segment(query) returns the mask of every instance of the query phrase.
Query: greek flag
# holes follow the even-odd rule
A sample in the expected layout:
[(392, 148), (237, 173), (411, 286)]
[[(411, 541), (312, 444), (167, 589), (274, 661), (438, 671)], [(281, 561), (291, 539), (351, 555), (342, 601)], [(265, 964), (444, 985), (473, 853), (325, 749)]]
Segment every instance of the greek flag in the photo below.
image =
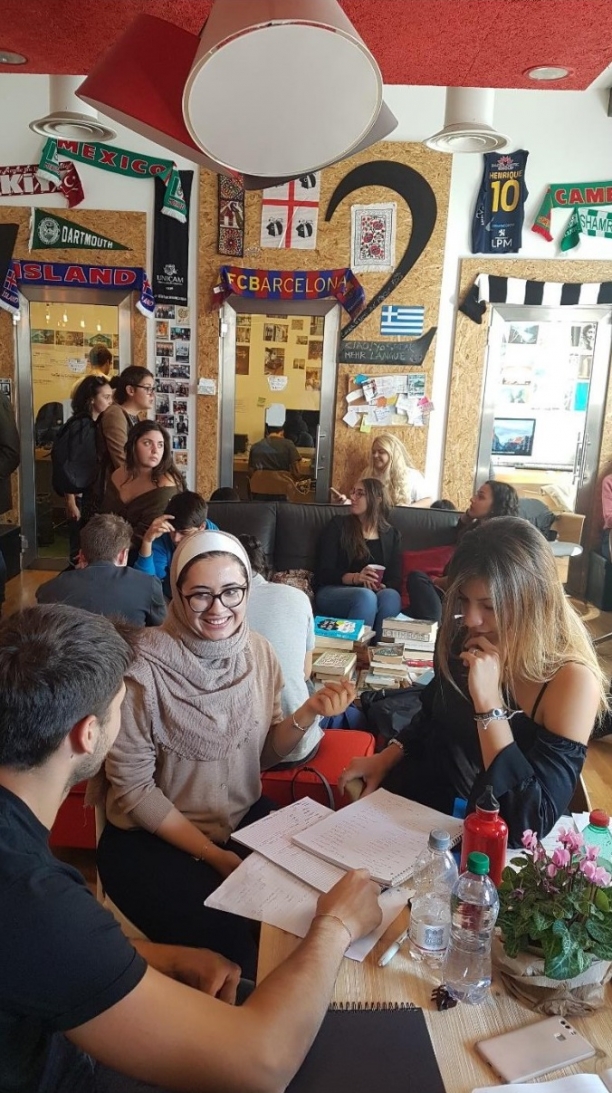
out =
[(381, 315), (381, 335), (413, 335), (420, 336), (424, 329), (424, 306), (409, 306), (383, 305)]

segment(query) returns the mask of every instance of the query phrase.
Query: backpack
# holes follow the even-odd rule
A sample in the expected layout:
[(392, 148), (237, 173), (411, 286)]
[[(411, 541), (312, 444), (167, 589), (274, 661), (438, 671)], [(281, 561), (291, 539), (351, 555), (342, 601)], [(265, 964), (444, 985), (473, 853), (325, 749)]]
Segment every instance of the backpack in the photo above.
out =
[(59, 402), (48, 402), (40, 407), (36, 415), (34, 431), (35, 437), (35, 443), (37, 447), (50, 446), (54, 441), (64, 422), (64, 413), (62, 404)]
[(97, 427), (90, 415), (84, 414), (71, 417), (59, 431), (54, 441), (51, 453), (52, 473), (52, 485), (55, 492), (61, 496), (68, 494), (80, 494), (95, 482), (98, 472)]

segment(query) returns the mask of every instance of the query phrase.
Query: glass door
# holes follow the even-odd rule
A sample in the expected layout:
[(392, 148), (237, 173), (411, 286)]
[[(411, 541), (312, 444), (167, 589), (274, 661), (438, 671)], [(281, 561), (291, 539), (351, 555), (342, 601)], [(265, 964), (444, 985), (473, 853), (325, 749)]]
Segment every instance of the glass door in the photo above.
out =
[(119, 370), (119, 360), (129, 361), (131, 322), (129, 296), (125, 303), (108, 303), (108, 294), (103, 294), (104, 303), (95, 302), (99, 294), (89, 292), (86, 303), (82, 292), (75, 297), (66, 290), (60, 299), (22, 299), (21, 320), (18, 325), (17, 346), (19, 400), (19, 424), (21, 440), (20, 499), (22, 535), (26, 543), (23, 560), (24, 567), (58, 570), (65, 568), (69, 555), (68, 524), (63, 500), (52, 489), (51, 450), (55, 436), (71, 414), (71, 397), (80, 380), (90, 373), (100, 370), (96, 363), (96, 349), (103, 346), (113, 355), (109, 371), (110, 376)]
[[(491, 476), (513, 484), (520, 496), (542, 500), (553, 510), (581, 513), (588, 519), (597, 474), (611, 347), (611, 310), (604, 308), (507, 307), (493, 307), (489, 332), (477, 480)], [(572, 564), (574, 591), (584, 578), (586, 553)], [(583, 543), (589, 543), (589, 527), (584, 528)]]
[[(267, 302), (261, 305), (237, 298), (224, 306), (221, 317), (222, 361), (221, 384), (221, 484), (237, 489), (242, 499), (249, 499), (251, 474), (259, 459), (265, 469), (289, 470), (282, 444), (274, 438), (274, 431), (283, 426), (284, 438), (293, 441), (300, 457), (295, 473), (295, 496), (307, 501), (328, 501), (329, 495), (336, 380), (336, 349), (339, 326), (338, 305), (329, 302), (307, 305)], [(266, 433), (273, 433), (272, 440), (266, 441)]]

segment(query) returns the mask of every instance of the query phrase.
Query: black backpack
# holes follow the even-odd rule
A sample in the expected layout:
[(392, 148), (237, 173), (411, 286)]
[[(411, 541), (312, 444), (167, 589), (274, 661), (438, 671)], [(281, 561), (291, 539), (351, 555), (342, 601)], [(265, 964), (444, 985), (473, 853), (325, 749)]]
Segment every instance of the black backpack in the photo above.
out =
[(97, 426), (88, 414), (81, 414), (70, 418), (62, 427), (55, 438), (51, 452), (52, 472), (52, 485), (55, 492), (61, 496), (68, 494), (80, 494), (95, 482), (98, 472)]
[(37, 447), (51, 446), (64, 422), (64, 416), (63, 407), (60, 402), (50, 402), (41, 406), (36, 415), (34, 430), (35, 436), (35, 443)]

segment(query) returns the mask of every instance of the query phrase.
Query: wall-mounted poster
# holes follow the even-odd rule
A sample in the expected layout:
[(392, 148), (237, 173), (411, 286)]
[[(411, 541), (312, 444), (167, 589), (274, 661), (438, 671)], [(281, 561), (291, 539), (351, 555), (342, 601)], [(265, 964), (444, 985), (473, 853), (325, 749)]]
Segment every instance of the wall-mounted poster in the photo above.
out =
[(236, 375), (249, 375), (250, 347), (247, 345), (236, 344)]

